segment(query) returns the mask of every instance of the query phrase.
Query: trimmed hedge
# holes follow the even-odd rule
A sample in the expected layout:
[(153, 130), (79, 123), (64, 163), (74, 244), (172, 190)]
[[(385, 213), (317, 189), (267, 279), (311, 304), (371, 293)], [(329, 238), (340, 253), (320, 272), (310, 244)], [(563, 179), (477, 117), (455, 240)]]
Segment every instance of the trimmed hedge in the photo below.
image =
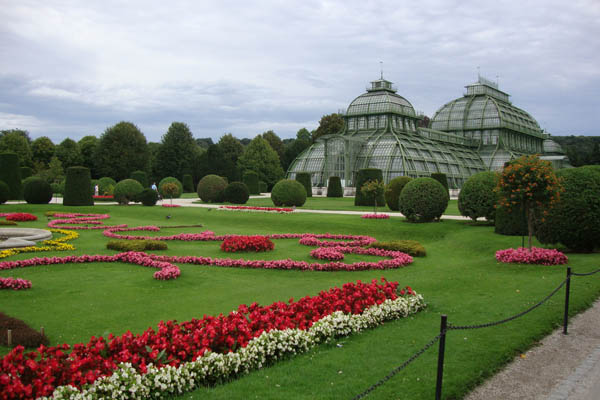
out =
[(10, 194), (10, 189), (7, 184), (3, 181), (0, 180), (0, 204), (4, 204), (5, 202), (9, 200)]
[(80, 166), (75, 166), (67, 168), (66, 173), (65, 185), (63, 201), (63, 205), (70, 206), (86, 206), (93, 205), (93, 192), (91, 188), (91, 180), (90, 171), (88, 168)]
[(446, 209), (449, 201), (448, 193), (441, 183), (432, 178), (424, 177), (411, 180), (405, 185), (400, 194), (399, 201), (399, 211), (411, 222), (429, 222), (438, 220)]
[(156, 205), (159, 196), (157, 192), (154, 190), (150, 188), (144, 188), (137, 197), (137, 201), (138, 200), (145, 206), (152, 206)]
[(399, 210), (399, 200), (400, 194), (405, 185), (413, 179), (407, 176), (400, 176), (393, 179), (386, 185), (384, 193), (385, 202), (390, 210), (397, 211)]
[[(183, 192), (183, 186), (181, 182), (176, 178), (172, 177), (165, 177), (160, 181), (158, 185), (158, 189), (159, 193), (163, 199), (166, 198), (179, 198)], [(171, 197), (171, 195), (167, 195), (162, 188), (165, 183), (174, 183), (176, 184), (178, 188), (178, 192), (173, 194)]]
[(245, 183), (248, 188), (249, 192), (249, 194), (254, 195), (259, 194), (261, 193), (261, 189), (259, 183), (259, 177), (257, 173), (253, 171), (245, 171), (242, 178), (243, 183)]
[(23, 189), (25, 201), (30, 204), (47, 204), (51, 201), (53, 196), (53, 192), (52, 188), (49, 183), (42, 179), (37, 177), (32, 177), (32, 179), (28, 180)]
[(375, 248), (392, 251), (400, 251), (408, 254), (412, 256), (421, 257), (426, 256), (426, 251), (424, 247), (418, 241), (412, 240), (394, 240), (390, 241), (380, 242), (379, 241), (372, 243), (367, 247)]
[(295, 180), (302, 184), (304, 187), (306, 191), (307, 197), (312, 197), (312, 187), (311, 174), (307, 172), (297, 172), (296, 175)]
[(205, 202), (209, 203), (222, 202), (224, 198), (224, 191), (227, 186), (227, 182), (221, 177), (217, 175), (210, 174), (203, 177), (199, 182), (197, 188), (197, 193), (200, 199)]
[(21, 179), (23, 180), (33, 175), (33, 169), (27, 166), (21, 166), (20, 169)]
[(259, 194), (262, 193), (268, 193), (268, 185), (267, 183), (263, 181), (259, 181)]
[(158, 250), (167, 250), (168, 246), (166, 242), (162, 241), (154, 240), (111, 240), (106, 244), (107, 249), (121, 251), (135, 251)]
[(149, 184), (146, 172), (139, 170), (138, 170), (131, 173), (131, 179), (137, 180), (141, 185), (145, 188), (149, 187)]
[(290, 207), (292, 206), (301, 207), (306, 201), (306, 190), (302, 184), (294, 180), (284, 179), (276, 183), (273, 188), (271, 194), (271, 198), (275, 206), (286, 206)]
[[(369, 168), (361, 169), (357, 172), (355, 186), (356, 190), (354, 206), (375, 206), (375, 199), (370, 199), (361, 193), (361, 189), (367, 181), (377, 180), (383, 183), (383, 175), (381, 169)], [(385, 205), (385, 199), (383, 193), (376, 199), (377, 205)]]
[(120, 204), (126, 205), (130, 202), (138, 201), (138, 197), (144, 189), (140, 183), (136, 180), (132, 179), (124, 179), (116, 184), (113, 195), (115, 200)]
[(224, 201), (235, 204), (244, 204), (248, 201), (249, 197), (249, 191), (246, 185), (242, 182), (233, 182), (228, 184), (224, 190)]
[(117, 183), (113, 178), (109, 177), (103, 177), (98, 180), (99, 190), (99, 194), (102, 195), (112, 195), (114, 191), (114, 187), (115, 187)]
[(341, 181), (340, 177), (336, 176), (331, 176), (328, 181), (327, 192), (327, 197), (337, 198), (342, 197), (343, 197), (343, 189), (341, 185)]
[(183, 190), (186, 193), (193, 193), (194, 191), (193, 179), (192, 175), (188, 174), (184, 174), (182, 178)]
[(17, 200), (21, 198), (22, 192), (21, 176), (20, 172), (19, 161), (17, 154), (10, 152), (3, 153), (0, 153), (0, 180), (4, 182), (9, 188), (9, 200)]
[(487, 171), (472, 175), (463, 185), (458, 198), (458, 208), (461, 214), (474, 220), (480, 217), (484, 217), (487, 221), (493, 221), (496, 216), (496, 207), (498, 196), (494, 190), (498, 181), (498, 174), (495, 172)]
[(505, 207), (497, 206), (494, 222), (495, 222), (495, 233), (504, 235), (515, 236), (527, 236), (528, 232), (527, 219), (524, 212), (519, 208), (508, 211)]

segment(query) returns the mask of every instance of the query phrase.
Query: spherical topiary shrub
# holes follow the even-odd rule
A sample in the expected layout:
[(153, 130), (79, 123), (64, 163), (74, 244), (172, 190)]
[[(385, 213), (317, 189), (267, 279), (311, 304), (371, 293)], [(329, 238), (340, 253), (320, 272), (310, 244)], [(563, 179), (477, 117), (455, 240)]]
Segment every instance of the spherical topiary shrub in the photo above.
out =
[(140, 183), (136, 180), (132, 179), (125, 179), (120, 181), (115, 185), (113, 195), (115, 200), (120, 204), (127, 204), (131, 201), (137, 201), (139, 196), (144, 189)]
[(484, 217), (487, 221), (493, 221), (496, 216), (496, 211), (497, 195), (494, 190), (498, 181), (498, 175), (496, 172), (486, 171), (472, 175), (463, 185), (458, 198), (458, 208), (461, 214), (474, 220), (480, 217)]
[(22, 180), (33, 175), (33, 169), (29, 167), (25, 166), (21, 166), (23, 167), (20, 167), (21, 178)]
[(574, 251), (583, 252), (590, 252), (600, 246), (600, 170), (597, 172), (593, 169), (587, 167), (562, 170), (556, 174), (562, 179), (563, 191), (560, 196), (560, 200), (549, 210), (547, 214), (538, 216), (536, 223), (536, 236), (541, 243), (550, 244), (561, 243)]
[(494, 221), (495, 225), (495, 233), (504, 235), (515, 236), (524, 236), (528, 235), (527, 219), (523, 210), (517, 208), (510, 210), (498, 205), (497, 207)]
[(226, 181), (221, 177), (217, 175), (210, 174), (203, 177), (199, 182), (197, 188), (197, 193), (199, 197), (202, 201), (210, 203), (217, 202), (222, 202), (224, 198), (224, 190), (227, 185)]
[(70, 206), (76, 206), (93, 205), (93, 192), (91, 188), (91, 182), (90, 171), (88, 168), (80, 166), (75, 166), (67, 168), (66, 173), (65, 185), (63, 201), (63, 205)]
[(137, 180), (144, 188), (148, 188), (149, 186), (148, 180), (146, 172), (139, 170), (131, 172), (131, 179)]
[(267, 183), (263, 181), (259, 181), (258, 186), (259, 184), (259, 194), (262, 193), (268, 193), (268, 185)]
[(188, 174), (184, 174), (182, 178), (183, 190), (185, 193), (189, 193), (194, 192), (193, 178), (192, 175)]
[[(183, 192), (183, 186), (181, 182), (176, 178), (172, 177), (165, 177), (159, 182), (158, 187), (159, 194), (160, 194), (162, 198), (179, 198)], [(163, 189), (162, 191), (162, 186), (167, 183), (173, 183), (177, 185), (178, 189), (178, 191), (173, 193), (166, 193)]]
[(385, 201), (390, 210), (397, 211), (399, 210), (398, 206), (399, 198), (401, 192), (405, 185), (413, 179), (410, 177), (404, 176), (400, 176), (393, 179), (387, 184), (385, 188), (384, 195)]
[(5, 202), (9, 200), (10, 190), (8, 186), (4, 181), (0, 181), (0, 204), (4, 204)]
[(231, 203), (236, 204), (244, 204), (248, 201), (249, 197), (249, 191), (247, 187), (244, 183), (240, 182), (232, 182), (225, 187), (224, 194), (224, 200)]
[(19, 161), (17, 154), (10, 152), (6, 152), (4, 153), (0, 153), (0, 179), (8, 185), (9, 189), (9, 200), (17, 200), (21, 198), (22, 192), (22, 188)]
[(48, 204), (52, 199), (53, 193), (52, 188), (49, 183), (42, 179), (37, 177), (33, 177), (26, 182), (23, 189), (25, 201), (30, 204)]
[(103, 177), (98, 180), (99, 190), (99, 195), (113, 195), (114, 187), (115, 187), (117, 183), (113, 178), (107, 177)]
[(445, 173), (433, 173), (432, 172), (431, 177), (441, 183), (442, 185), (445, 189), (449, 197), (449, 189), (447, 177)]
[(301, 207), (306, 201), (306, 190), (303, 185), (294, 180), (284, 179), (275, 184), (271, 192), (271, 198), (275, 206), (294, 206)]
[(261, 191), (259, 185), (259, 177), (257, 173), (253, 171), (245, 171), (242, 178), (243, 183), (245, 183), (249, 190), (250, 195), (251, 194), (260, 194)]
[[(375, 206), (375, 199), (370, 199), (362, 194), (361, 190), (360, 190), (367, 181), (372, 181), (377, 180), (383, 183), (383, 177), (381, 169), (369, 168), (361, 169), (357, 172), (355, 185), (356, 189), (355, 199), (354, 206)], [(376, 200), (377, 204), (381, 205), (385, 204), (385, 199), (383, 193)]]
[(436, 180), (432, 178), (424, 177), (411, 180), (405, 185), (400, 194), (399, 199), (399, 211), (411, 222), (431, 222), (439, 219), (447, 207), (449, 199), (445, 188)]
[(145, 206), (153, 206), (157, 203), (158, 199), (158, 193), (154, 190), (150, 188), (145, 188), (138, 194), (137, 199), (138, 200)]
[(306, 172), (297, 172), (296, 175), (295, 180), (302, 184), (304, 187), (306, 191), (307, 195), (307, 197), (312, 197), (312, 187), (311, 174)]
[(327, 197), (343, 197), (343, 189), (341, 185), (341, 181), (340, 177), (336, 176), (331, 176), (328, 181), (327, 192)]

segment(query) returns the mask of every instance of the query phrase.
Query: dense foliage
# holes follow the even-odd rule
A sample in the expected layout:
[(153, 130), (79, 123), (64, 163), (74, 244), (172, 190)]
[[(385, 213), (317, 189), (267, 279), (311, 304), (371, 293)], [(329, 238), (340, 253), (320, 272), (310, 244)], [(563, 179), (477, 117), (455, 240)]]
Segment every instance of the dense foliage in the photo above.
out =
[(515, 236), (523, 236), (528, 234), (527, 219), (522, 209), (511, 209), (498, 205), (496, 211), (494, 220), (495, 228), (495, 233), (504, 235)]
[(600, 136), (572, 136), (552, 136), (551, 138), (562, 147), (568, 157), (571, 164), (576, 167), (587, 165), (600, 165)]
[(38, 169), (47, 168), (50, 162), (50, 160), (55, 153), (55, 146), (51, 139), (45, 136), (40, 137), (32, 141), (31, 146), (32, 157), (34, 164)]
[(0, 204), (3, 204), (10, 199), (10, 189), (7, 184), (3, 181), (0, 180)]
[(9, 200), (16, 200), (21, 198), (22, 192), (19, 159), (16, 153), (10, 152), (3, 153), (0, 153), (0, 180), (7, 184), (9, 188)]
[(149, 184), (147, 175), (145, 171), (137, 170), (138, 171), (133, 171), (130, 178), (138, 181), (144, 188), (148, 188)]
[(99, 190), (99, 195), (112, 195), (115, 187), (117, 183), (113, 178), (107, 177), (103, 177), (98, 180)]
[(446, 190), (448, 193), (448, 189), (449, 189), (447, 177), (445, 173), (433, 173), (432, 172), (431, 177), (441, 183), (442, 185)]
[(461, 214), (474, 220), (483, 216), (487, 221), (494, 221), (496, 214), (497, 194), (494, 190), (498, 182), (498, 174), (490, 171), (484, 171), (471, 176), (463, 185), (458, 198), (458, 207)]
[(436, 180), (432, 178), (425, 177), (414, 179), (406, 184), (400, 193), (399, 202), (399, 211), (411, 222), (429, 222), (438, 220), (446, 209), (448, 204), (449, 199), (446, 189)]
[(284, 155), (285, 157), (284, 150), (285, 152), (284, 145), (280, 137), (279, 137), (274, 131), (270, 130), (265, 132), (260, 136), (267, 141), (271, 147), (277, 154), (280, 161), (280, 164), (283, 170), (285, 168)]
[[(181, 182), (177, 178), (173, 177), (165, 177), (159, 182), (158, 186), (158, 190), (160, 194), (163, 198), (179, 198), (183, 192), (183, 186)], [(177, 186), (177, 190), (167, 193), (163, 187), (166, 183), (173, 183)]]
[(184, 174), (182, 178), (183, 192), (188, 193), (194, 192), (193, 178), (192, 175), (188, 174)]
[(145, 188), (138, 194), (137, 199), (145, 206), (153, 206), (157, 203), (158, 199), (158, 192), (150, 188)]
[(383, 205), (386, 203), (379, 203), (378, 200), (383, 196), (385, 188), (383, 181), (375, 180), (369, 180), (360, 187), (360, 191), (363, 196), (370, 201), (372, 201), (374, 206), (374, 211), (376, 215), (378, 205)]
[(296, 175), (295, 180), (302, 184), (304, 187), (306, 191), (307, 195), (307, 197), (312, 197), (312, 187), (311, 174), (307, 172), (297, 172)]
[(138, 197), (144, 189), (140, 183), (136, 180), (132, 179), (125, 179), (118, 182), (115, 187), (113, 193), (114, 199), (120, 204), (126, 205), (130, 202), (134, 202), (138, 200)]
[(33, 170), (31, 167), (25, 166), (21, 166), (20, 169), (21, 179), (23, 180), (33, 175)]
[(413, 179), (410, 177), (404, 176), (400, 176), (393, 179), (386, 185), (384, 193), (385, 202), (390, 210), (397, 211), (399, 210), (399, 197), (402, 190), (407, 183)]
[(99, 139), (95, 136), (89, 135), (85, 136), (78, 141), (78, 145), (82, 160), (81, 165), (86, 167), (90, 169), (92, 178), (97, 178), (96, 167), (94, 156), (96, 149), (99, 143)]
[(37, 177), (33, 177), (27, 181), (23, 188), (24, 198), (27, 203), (32, 204), (48, 204), (52, 199), (53, 195), (53, 191), (49, 183), (42, 179)]
[(196, 143), (189, 128), (185, 123), (179, 122), (173, 122), (166, 133), (162, 137), (161, 145), (157, 155), (156, 161), (158, 174), (162, 177), (166, 176), (181, 177), (187, 173), (191, 173), (195, 159), (202, 151)]
[(2, 135), (0, 137), (0, 152), (10, 152), (15, 153), (18, 157), (20, 165), (27, 166), (33, 166), (32, 159), (32, 153), (30, 147), (29, 138), (26, 132), (21, 130), (15, 129), (16, 130), (2, 131)]
[(235, 204), (244, 204), (248, 201), (249, 197), (249, 192), (248, 188), (244, 183), (240, 182), (233, 182), (228, 184), (224, 190), (224, 201)]
[[(377, 180), (383, 182), (383, 177), (382, 170), (373, 168), (367, 168), (365, 169), (361, 169), (357, 172), (356, 177), (355, 188), (356, 186), (356, 192), (354, 204), (356, 206), (375, 206), (375, 199), (365, 197), (360, 188), (368, 181), (372, 181)], [(385, 204), (385, 200), (382, 192), (381, 195), (376, 198), (377, 204), (381, 205)]]
[(91, 186), (91, 180), (90, 171), (88, 168), (80, 166), (74, 166), (66, 169), (66, 177), (63, 201), (63, 205), (74, 206), (93, 205), (93, 192)]
[(67, 138), (62, 141), (55, 149), (55, 155), (61, 162), (62, 166), (65, 170), (73, 166), (81, 166), (83, 163), (83, 158), (80, 151), (78, 143), (71, 139)]
[(210, 203), (218, 202), (222, 202), (224, 198), (224, 191), (228, 183), (223, 178), (217, 175), (211, 174), (203, 177), (199, 182), (197, 186), (197, 193), (200, 199), (205, 202)]
[(313, 132), (312, 137), (313, 142), (321, 136), (340, 133), (344, 127), (344, 120), (341, 114), (333, 113), (334, 114), (325, 115), (320, 119), (318, 128)]
[(340, 177), (336, 176), (330, 176), (328, 182), (327, 193), (327, 197), (343, 197), (343, 189), (341, 185), (341, 181)]
[(275, 206), (286, 206), (290, 207), (294, 206), (301, 207), (306, 201), (306, 191), (303, 185), (294, 180), (284, 179), (276, 183), (273, 188), (271, 194), (271, 198)]
[(238, 160), (238, 168), (243, 171), (249, 170), (254, 171), (258, 174), (260, 180), (265, 181), (270, 188), (284, 176), (284, 172), (280, 164), (278, 155), (271, 147), (267, 141), (258, 135), (248, 145)]
[(243, 181), (246, 185), (248, 187), (249, 193), (255, 195), (260, 193), (259, 182), (259, 178), (257, 173), (253, 171), (245, 171), (243, 175)]

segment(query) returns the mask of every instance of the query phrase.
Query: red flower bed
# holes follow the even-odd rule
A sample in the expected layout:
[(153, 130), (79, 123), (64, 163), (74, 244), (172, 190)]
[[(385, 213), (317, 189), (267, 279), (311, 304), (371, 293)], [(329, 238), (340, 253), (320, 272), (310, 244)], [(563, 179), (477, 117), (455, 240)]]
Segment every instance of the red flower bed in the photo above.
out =
[[(181, 323), (173, 321), (160, 322), (157, 331), (151, 328), (138, 335), (128, 332), (115, 338), (111, 333), (107, 339), (93, 336), (87, 344), (77, 344), (72, 347), (66, 344), (50, 347), (40, 346), (36, 351), (25, 353), (23, 346), (18, 346), (2, 359), (0, 365), (0, 391), (4, 398), (32, 398), (51, 395), (55, 387), (69, 384), (79, 388), (84, 384), (93, 382), (101, 376), (107, 376), (117, 369), (120, 362), (128, 362), (138, 371), (145, 373), (148, 364), (178, 366), (182, 363), (194, 360), (208, 351), (227, 353), (246, 346), (250, 340), (272, 330), (296, 329), (307, 330), (316, 321), (336, 311), (359, 314), (372, 305), (381, 304), (387, 299), (396, 299), (397, 282), (387, 282), (382, 277), (382, 283), (345, 283), (342, 288), (335, 287), (314, 297), (305, 297), (297, 301), (277, 302), (267, 306), (261, 306), (256, 303), (249, 305), (240, 305), (236, 311), (215, 317), (209, 316)], [(400, 291), (402, 295), (410, 294), (413, 290), (407, 289), (409, 293)]]
[(0, 216), (3, 216), (7, 218), (5, 219), (9, 221), (22, 222), (29, 221), (33, 221), (37, 220), (37, 216), (27, 213), (2, 213)]
[(113, 200), (114, 198), (114, 196), (112, 195), (93, 195), (93, 199), (102, 200)]
[(229, 252), (237, 252), (252, 251), (256, 252), (269, 251), (274, 249), (274, 244), (268, 237), (257, 235), (253, 236), (229, 236), (224, 239), (220, 247), (222, 251)]

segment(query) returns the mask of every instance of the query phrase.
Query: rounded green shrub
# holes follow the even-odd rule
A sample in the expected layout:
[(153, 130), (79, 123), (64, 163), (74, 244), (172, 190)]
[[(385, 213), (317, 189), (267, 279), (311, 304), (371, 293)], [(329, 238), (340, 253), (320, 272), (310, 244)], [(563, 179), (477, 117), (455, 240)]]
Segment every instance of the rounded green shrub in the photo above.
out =
[(342, 197), (343, 197), (343, 189), (341, 185), (341, 181), (340, 177), (336, 176), (331, 176), (328, 181), (327, 192), (327, 197), (337, 198)]
[(19, 160), (17, 154), (10, 152), (6, 152), (4, 153), (0, 153), (0, 180), (7, 184), (9, 188), (9, 200), (19, 200), (22, 196), (22, 187), (20, 171)]
[(259, 181), (259, 194), (262, 193), (268, 193), (268, 185), (267, 183), (263, 181)]
[(497, 205), (494, 222), (495, 224), (495, 233), (504, 235), (515, 236), (524, 236), (528, 235), (527, 219), (523, 210), (517, 208), (510, 210), (504, 207)]
[(0, 181), (0, 204), (4, 204), (5, 202), (9, 200), (10, 192), (10, 190), (8, 186), (4, 181)]
[(536, 222), (536, 236), (541, 243), (549, 244), (560, 243), (577, 252), (591, 252), (596, 248), (600, 247), (600, 170), (596, 171), (587, 167), (562, 170), (557, 175), (561, 178), (564, 190), (560, 196), (560, 200), (544, 215), (539, 215)]
[(494, 190), (498, 181), (498, 175), (496, 172), (486, 171), (472, 175), (463, 185), (458, 198), (458, 208), (461, 214), (474, 220), (483, 216), (487, 221), (494, 221), (496, 214), (497, 194)]
[(243, 183), (245, 183), (248, 188), (250, 194), (256, 195), (261, 193), (261, 190), (259, 186), (259, 177), (257, 173), (249, 170), (250, 171), (245, 171), (242, 178)]
[(23, 189), (25, 201), (30, 204), (48, 204), (52, 199), (53, 193), (52, 188), (49, 183), (42, 179), (37, 177), (32, 177), (32, 179), (28, 180)]
[(149, 184), (147, 175), (145, 171), (140, 170), (136, 170), (131, 173), (131, 179), (137, 180), (141, 185), (145, 188), (149, 187)]
[(233, 182), (228, 184), (224, 190), (224, 201), (235, 204), (244, 204), (248, 201), (249, 197), (249, 191), (247, 187), (244, 183), (240, 182)]
[(449, 198), (446, 189), (436, 180), (432, 178), (425, 177), (412, 180), (405, 185), (400, 194), (399, 199), (399, 211), (411, 222), (429, 222), (438, 220), (446, 209), (448, 205)]
[(33, 169), (27, 166), (21, 166), (20, 169), (21, 179), (24, 180), (24, 179), (33, 175)]
[(410, 177), (404, 176), (400, 176), (393, 179), (386, 185), (384, 193), (385, 202), (390, 210), (397, 211), (399, 210), (398, 203), (400, 194), (405, 185), (413, 179)]
[[(162, 198), (179, 198), (183, 192), (183, 186), (181, 182), (176, 178), (172, 177), (165, 177), (159, 182), (158, 187), (159, 194), (160, 194)], [(172, 193), (166, 193), (165, 189), (164, 191), (163, 189), (163, 185), (167, 183), (173, 183), (177, 185), (178, 189), (176, 192)]]
[(312, 187), (311, 174), (307, 172), (297, 172), (296, 175), (295, 180), (302, 184), (304, 187), (306, 191), (307, 195), (307, 197), (312, 197)]
[(99, 195), (113, 195), (114, 187), (115, 187), (117, 183), (113, 178), (107, 177), (103, 177), (98, 180), (99, 190)]
[(276, 183), (273, 188), (271, 194), (271, 198), (275, 206), (292, 206), (301, 207), (306, 201), (306, 190), (302, 184), (294, 180), (284, 179)]
[(76, 206), (93, 205), (93, 192), (91, 188), (91, 180), (90, 171), (88, 168), (80, 166), (75, 166), (67, 168), (66, 173), (65, 185), (63, 201), (63, 205), (70, 206)]
[(132, 202), (137, 201), (139, 195), (144, 189), (140, 183), (136, 180), (132, 179), (125, 179), (115, 184), (113, 196), (115, 200), (120, 204), (127, 204), (131, 201)]
[(184, 174), (182, 178), (183, 190), (185, 193), (189, 193), (194, 192), (193, 178), (192, 175), (188, 174)]
[(210, 174), (203, 177), (199, 182), (197, 186), (197, 194), (201, 200), (208, 203), (221, 202), (224, 200), (224, 191), (227, 185), (226, 181), (222, 177), (212, 174)]
[[(369, 168), (361, 169), (357, 172), (355, 185), (356, 189), (355, 199), (354, 206), (375, 206), (375, 199), (369, 199), (368, 197), (362, 194), (361, 190), (360, 190), (367, 181), (372, 181), (377, 180), (383, 183), (383, 175), (381, 169)], [(383, 193), (376, 198), (377, 205), (381, 205), (385, 204), (385, 199)]]
[(145, 206), (153, 206), (157, 203), (158, 199), (158, 193), (154, 190), (150, 188), (144, 188), (137, 197), (137, 201), (138, 200)]

